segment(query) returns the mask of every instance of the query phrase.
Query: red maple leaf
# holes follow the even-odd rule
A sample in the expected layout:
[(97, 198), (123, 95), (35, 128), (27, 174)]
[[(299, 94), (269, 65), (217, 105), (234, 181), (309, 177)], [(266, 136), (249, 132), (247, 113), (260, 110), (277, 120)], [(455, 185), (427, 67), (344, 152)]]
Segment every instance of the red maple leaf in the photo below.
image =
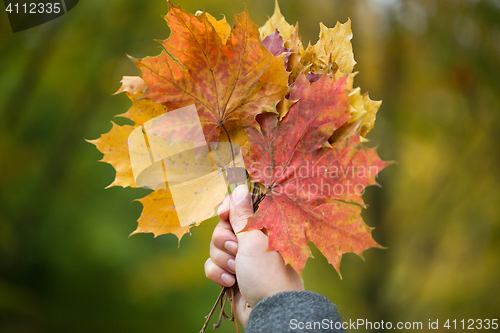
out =
[(261, 130), (247, 128), (251, 148), (245, 153), (245, 164), (252, 181), (261, 183), (265, 188), (264, 196), (256, 213), (249, 220), (244, 230), (265, 229), (269, 236), (268, 249), (280, 252), (286, 262), (300, 274), (311, 254), (307, 241), (312, 241), (338, 271), (342, 255), (347, 252), (353, 252), (359, 255), (367, 248), (380, 246), (371, 237), (371, 228), (365, 225), (360, 215), (363, 204), (361, 194), (366, 186), (376, 184), (375, 177), (387, 164), (378, 157), (375, 150), (361, 146), (358, 134), (329, 146), (328, 140), (334, 131), (350, 119), (346, 111), (346, 78), (334, 79), (326, 75), (311, 84), (303, 73), (297, 80), (290, 98), (298, 101), (280, 123), (274, 114), (262, 114), (257, 117)]

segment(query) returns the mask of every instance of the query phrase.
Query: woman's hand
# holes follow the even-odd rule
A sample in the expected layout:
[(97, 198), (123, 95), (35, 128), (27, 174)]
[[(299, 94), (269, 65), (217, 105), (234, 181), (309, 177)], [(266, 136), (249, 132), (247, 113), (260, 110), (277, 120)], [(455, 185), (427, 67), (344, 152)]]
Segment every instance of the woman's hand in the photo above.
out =
[(291, 266), (285, 264), (283, 259), (278, 252), (267, 250), (268, 238), (262, 231), (258, 230), (240, 232), (246, 224), (249, 217), (253, 215), (253, 207), (250, 194), (246, 185), (239, 185), (231, 195), (227, 196), (219, 208), (218, 213), (221, 220), (214, 230), (210, 247), (210, 257), (205, 264), (205, 272), (207, 277), (219, 285), (228, 287), (233, 286), (237, 278), (239, 291), (235, 297), (237, 317), (245, 327), (252, 308), (262, 299), (283, 291), (304, 290), (304, 286), (300, 277)]

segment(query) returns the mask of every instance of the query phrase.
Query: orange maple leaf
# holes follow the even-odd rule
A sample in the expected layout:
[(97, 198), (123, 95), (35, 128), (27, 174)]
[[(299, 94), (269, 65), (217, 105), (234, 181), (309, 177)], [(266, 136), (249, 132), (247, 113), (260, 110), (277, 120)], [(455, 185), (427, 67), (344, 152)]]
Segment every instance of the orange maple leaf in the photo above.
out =
[(255, 116), (266, 111), (275, 112), (276, 105), (288, 90), (287, 86), (281, 86), (272, 82), (265, 82), (258, 80), (271, 64), (272, 55), (262, 44), (257, 26), (250, 21), (247, 11), (234, 16), (235, 23), (225, 44), (205, 13), (196, 16), (186, 12), (181, 7), (176, 7), (169, 2), (170, 9), (166, 19), (172, 32), (170, 37), (162, 43), (165, 49), (159, 56), (145, 58), (141, 60), (133, 59), (140, 70), (148, 88), (144, 97), (152, 101), (165, 105), (171, 110), (192, 104), (196, 106), (207, 142), (217, 142), (223, 128), (234, 126), (246, 126), (256, 128)]

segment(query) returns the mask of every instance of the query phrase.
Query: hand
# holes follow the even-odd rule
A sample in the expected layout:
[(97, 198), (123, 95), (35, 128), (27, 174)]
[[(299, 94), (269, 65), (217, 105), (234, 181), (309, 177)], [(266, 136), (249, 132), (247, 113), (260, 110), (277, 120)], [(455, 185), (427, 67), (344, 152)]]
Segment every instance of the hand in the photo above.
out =
[(245, 226), (249, 217), (253, 215), (253, 208), (250, 194), (246, 185), (239, 185), (232, 194), (226, 197), (218, 209), (218, 213), (221, 220), (214, 230), (210, 247), (210, 257), (205, 264), (205, 273), (209, 279), (222, 286), (231, 287), (235, 282), (235, 273), (239, 290), (235, 298), (237, 317), (245, 327), (252, 308), (262, 299), (283, 291), (304, 290), (304, 286), (301, 278), (291, 266), (285, 264), (281, 255), (277, 252), (267, 250), (268, 238), (262, 231), (256, 230), (239, 233)]

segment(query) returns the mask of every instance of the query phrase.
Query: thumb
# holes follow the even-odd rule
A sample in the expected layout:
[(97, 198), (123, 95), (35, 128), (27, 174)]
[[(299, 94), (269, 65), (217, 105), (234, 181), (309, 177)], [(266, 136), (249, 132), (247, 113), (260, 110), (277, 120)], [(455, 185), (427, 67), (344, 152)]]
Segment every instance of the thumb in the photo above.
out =
[(248, 218), (254, 214), (253, 207), (251, 200), (251, 196), (247, 186), (245, 185), (239, 185), (233, 192), (230, 196), (229, 220), (234, 231), (237, 237), (239, 232), (244, 228), (247, 223)]

